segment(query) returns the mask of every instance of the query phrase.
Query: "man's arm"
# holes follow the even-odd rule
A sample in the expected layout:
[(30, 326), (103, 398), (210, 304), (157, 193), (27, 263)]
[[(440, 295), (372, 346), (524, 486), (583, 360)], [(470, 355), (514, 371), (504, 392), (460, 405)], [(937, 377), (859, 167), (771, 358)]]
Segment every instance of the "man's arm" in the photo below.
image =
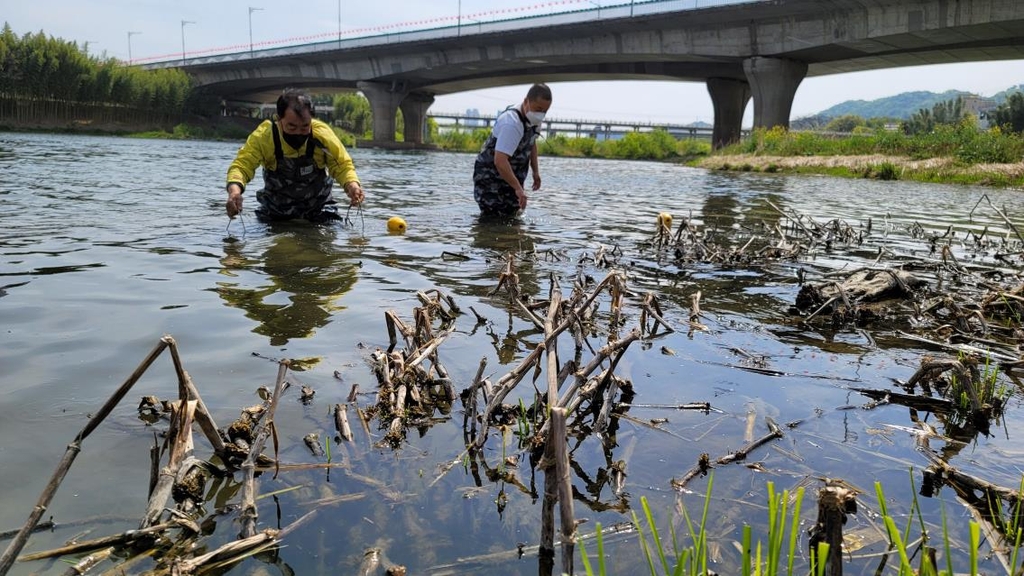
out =
[(521, 209), (525, 209), (528, 198), (525, 191), (515, 175), (509, 161), (509, 155), (499, 151), (495, 151), (494, 163), (497, 170), (502, 179), (512, 187), (516, 194)]
[(541, 179), (539, 169), (538, 149), (536, 143), (534, 143), (531, 150), (530, 163), (533, 180), (532, 190), (537, 192), (541, 187)]
[(355, 169), (354, 163), (344, 146), (329, 125), (318, 121), (314, 126), (314, 136), (325, 146), (325, 158), (324, 162), (332, 178), (342, 185), (352, 204), (357, 205), (363, 202), (365, 195)]
[(263, 149), (266, 131), (271, 129), (270, 122), (266, 121), (253, 131), (239, 150), (235, 158), (229, 167), (227, 175), (227, 187), (228, 199), (226, 205), (226, 210), (229, 217), (233, 217), (242, 211), (242, 194), (247, 183), (251, 181), (257, 168), (264, 163), (264, 153)]

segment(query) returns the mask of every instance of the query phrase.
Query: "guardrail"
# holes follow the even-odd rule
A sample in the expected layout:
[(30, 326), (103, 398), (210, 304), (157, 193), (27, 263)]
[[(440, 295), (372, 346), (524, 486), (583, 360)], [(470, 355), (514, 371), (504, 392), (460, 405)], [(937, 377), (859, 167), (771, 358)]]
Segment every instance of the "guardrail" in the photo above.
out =
[[(590, 0), (586, 0), (595, 6), (560, 12), (480, 21), (472, 15), (451, 16), (435, 19), (445, 21), (445, 25), (422, 28), (414, 28), (421, 22), (402, 23), (345, 31), (341, 35), (356, 33), (361, 35), (342, 39), (337, 32), (254, 43), (251, 50), (249, 44), (189, 51), (182, 53), (132, 59), (132, 63), (147, 68), (165, 68), (267, 58), (330, 51), (361, 48), (418, 41), (443, 39), (463, 36), (520, 30), (539, 27), (646, 16), (677, 12), (707, 9), (742, 4), (750, 4), (776, 0), (641, 0), (604, 5)], [(279, 43), (289, 45), (270, 48), (266, 46)], [(401, 30), (405, 24), (413, 29)]]
[[(614, 139), (630, 132), (649, 132), (657, 130), (665, 130), (677, 138), (712, 138), (713, 130), (712, 126), (698, 126), (678, 124), (631, 121), (564, 118), (547, 118), (542, 122), (541, 129), (542, 133), (549, 137), (558, 134), (569, 134), (578, 137), (590, 137), (600, 139)], [(467, 130), (491, 127), (497, 115), (486, 114), (473, 115), (440, 112), (427, 114), (428, 118), (433, 118), (437, 123), (440, 131)]]

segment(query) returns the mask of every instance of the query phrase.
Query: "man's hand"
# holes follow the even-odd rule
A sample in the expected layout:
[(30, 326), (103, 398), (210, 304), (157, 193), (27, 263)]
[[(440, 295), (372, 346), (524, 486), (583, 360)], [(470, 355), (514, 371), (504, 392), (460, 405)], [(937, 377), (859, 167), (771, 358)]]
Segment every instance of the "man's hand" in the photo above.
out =
[(345, 183), (344, 189), (350, 200), (350, 205), (357, 206), (361, 204), (365, 199), (365, 195), (360, 183), (355, 181)]
[(528, 198), (524, 189), (520, 188), (516, 189), (516, 194), (519, 204), (520, 210), (525, 210), (528, 202)]
[(241, 187), (237, 183), (228, 184), (228, 198), (226, 204), (226, 211), (228, 216), (232, 218), (241, 213), (243, 204), (242, 191)]
[(533, 171), (533, 179), (532, 190), (535, 191), (539, 190), (541, 187), (541, 178), (539, 174), (535, 171)]

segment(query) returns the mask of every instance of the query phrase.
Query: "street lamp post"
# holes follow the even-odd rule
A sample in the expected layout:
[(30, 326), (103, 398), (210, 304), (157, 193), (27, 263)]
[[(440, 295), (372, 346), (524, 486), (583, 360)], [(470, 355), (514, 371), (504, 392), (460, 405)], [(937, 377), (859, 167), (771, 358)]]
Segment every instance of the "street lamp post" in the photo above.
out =
[(255, 11), (260, 11), (264, 9), (257, 7), (249, 7), (248, 10), (249, 34), (250, 44), (250, 55), (253, 56), (253, 49), (252, 26), (252, 13)]
[(457, 29), (457, 33), (460, 37), (461, 35), (461, 0), (459, 0), (458, 3)]
[(187, 24), (193, 24), (197, 23), (193, 21), (181, 20), (181, 31), (182, 53), (182, 64), (184, 65), (186, 60), (185, 39), (185, 35), (184, 31)]
[(341, 15), (341, 0), (338, 0), (338, 12), (337, 10), (338, 17), (338, 37), (339, 47), (340, 49), (342, 33), (341, 24), (342, 20)]
[(131, 39), (133, 35), (141, 34), (141, 32), (135, 31), (127, 31), (128, 49), (128, 64), (131, 65), (132, 61), (132, 56)]

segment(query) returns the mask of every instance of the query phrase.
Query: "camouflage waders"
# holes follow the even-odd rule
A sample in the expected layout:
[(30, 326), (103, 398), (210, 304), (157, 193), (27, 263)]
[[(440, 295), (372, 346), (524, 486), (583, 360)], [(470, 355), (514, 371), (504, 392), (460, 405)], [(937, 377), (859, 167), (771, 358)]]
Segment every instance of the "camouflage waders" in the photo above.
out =
[(273, 122), (272, 126), (276, 163), (276, 170), (269, 170), (264, 166), (264, 188), (256, 192), (256, 198), (260, 205), (256, 210), (256, 215), (259, 219), (267, 221), (303, 218), (313, 222), (321, 222), (338, 218), (332, 193), (333, 180), (329, 177), (325, 168), (317, 168), (313, 158), (314, 149), (323, 145), (310, 135), (306, 145), (305, 154), (297, 158), (285, 158), (281, 143), (281, 138), (277, 124)]
[[(500, 175), (494, 163), (497, 139), (492, 132), (475, 161), (474, 172), (474, 197), (483, 215), (491, 216), (513, 216), (519, 209), (519, 202), (514, 190)], [(505, 112), (513, 111), (522, 123), (524, 128), (524, 134), (516, 149), (509, 159), (513, 173), (521, 185), (524, 183), (530, 166), (530, 159), (533, 146), (539, 134), (537, 130), (517, 108), (509, 107)]]

